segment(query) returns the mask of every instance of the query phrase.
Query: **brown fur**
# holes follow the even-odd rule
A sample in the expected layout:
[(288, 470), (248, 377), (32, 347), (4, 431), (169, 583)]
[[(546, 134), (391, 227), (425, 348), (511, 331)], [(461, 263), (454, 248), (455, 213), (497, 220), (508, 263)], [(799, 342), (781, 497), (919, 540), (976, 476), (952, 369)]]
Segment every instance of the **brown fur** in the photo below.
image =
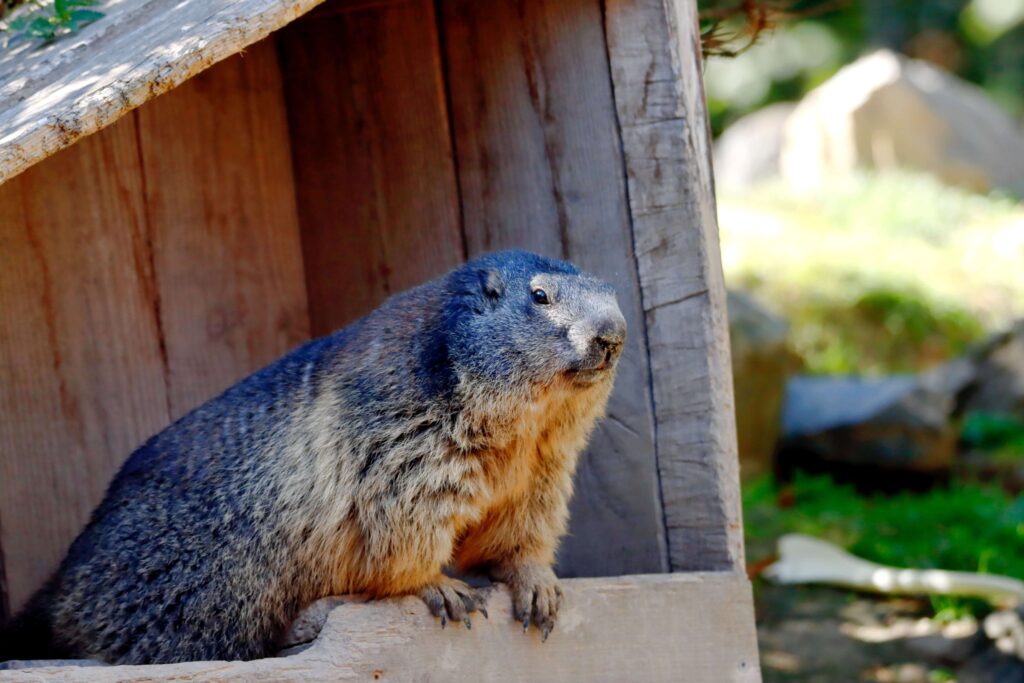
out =
[[(420, 595), (437, 617), (467, 622), (482, 599), (471, 587), (444, 575), (443, 569), (483, 570), (511, 586), (516, 620), (539, 627), (546, 637), (557, 615), (561, 595), (552, 568), (559, 539), (565, 533), (576, 460), (608, 399), (626, 326), (610, 287), (564, 264), (517, 251), (487, 256), (426, 285), (397, 296), (351, 327), (302, 347), (165, 429), (132, 455), (55, 576), (15, 624), (50, 638), (52, 654), (95, 657), (113, 662), (160, 662), (207, 658), (251, 658), (270, 654), (300, 607), (331, 594)], [(550, 300), (539, 303), (530, 297), (542, 287)]]

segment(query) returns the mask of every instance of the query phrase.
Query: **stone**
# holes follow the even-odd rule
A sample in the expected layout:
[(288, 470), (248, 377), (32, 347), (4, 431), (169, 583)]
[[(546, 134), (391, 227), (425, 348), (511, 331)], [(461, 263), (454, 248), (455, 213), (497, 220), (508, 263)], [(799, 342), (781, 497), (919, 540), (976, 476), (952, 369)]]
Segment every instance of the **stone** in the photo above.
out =
[(990, 338), (971, 354), (976, 367), (976, 376), (970, 387), (964, 392), (962, 411), (980, 411), (1012, 415), (1024, 420), (1024, 319), (1006, 331)]
[(950, 422), (957, 407), (957, 396), (974, 378), (974, 366), (968, 359), (958, 359), (924, 374), (874, 378), (801, 376), (791, 379), (787, 386), (782, 422), (783, 438), (779, 456), (794, 466), (818, 462), (926, 473), (946, 472), (954, 461), (957, 434)]
[(987, 616), (984, 621), (982, 631), (984, 640), (977, 653), (966, 662), (957, 672), (957, 680), (963, 683), (1024, 683), (1024, 606), (1019, 606), (1015, 609), (997, 611)]
[(746, 292), (728, 291), (728, 308), (737, 429), (738, 447), (742, 477), (746, 479), (771, 470), (780, 429), (781, 415), (787, 377), (795, 371), (798, 361), (787, 345), (788, 322), (782, 317), (772, 312)]
[(985, 634), (995, 645), (999, 651), (1024, 662), (1024, 606), (1020, 606), (1015, 609), (1001, 610), (988, 615), (983, 622), (983, 629)]
[(738, 119), (723, 132), (715, 143), (713, 151), (715, 181), (717, 188), (727, 190), (743, 190), (763, 181), (778, 177), (780, 173), (780, 155), (785, 123), (797, 104), (791, 103), (777, 103), (763, 108)]
[(805, 97), (785, 121), (780, 156), (780, 171), (790, 185), (802, 190), (814, 190), (827, 175), (848, 172), (856, 168), (902, 168), (930, 173), (946, 183), (985, 193), (999, 188), (1024, 197), (1024, 135), (1014, 121), (980, 89), (930, 64), (901, 56), (887, 50), (879, 50), (851, 63)]

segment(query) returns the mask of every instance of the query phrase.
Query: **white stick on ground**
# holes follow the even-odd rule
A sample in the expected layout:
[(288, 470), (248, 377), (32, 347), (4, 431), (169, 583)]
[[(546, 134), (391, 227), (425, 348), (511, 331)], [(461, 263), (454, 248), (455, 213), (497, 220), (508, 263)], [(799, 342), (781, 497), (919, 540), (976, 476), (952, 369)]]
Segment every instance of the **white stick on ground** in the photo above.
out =
[(925, 570), (890, 567), (863, 560), (826, 541), (800, 534), (790, 534), (780, 538), (778, 544), (780, 559), (764, 570), (764, 576), (778, 583), (788, 584), (821, 583), (880, 593), (937, 594), (979, 597), (1001, 606), (1014, 606), (1024, 602), (1024, 582), (1010, 577), (975, 573), (929, 569)]

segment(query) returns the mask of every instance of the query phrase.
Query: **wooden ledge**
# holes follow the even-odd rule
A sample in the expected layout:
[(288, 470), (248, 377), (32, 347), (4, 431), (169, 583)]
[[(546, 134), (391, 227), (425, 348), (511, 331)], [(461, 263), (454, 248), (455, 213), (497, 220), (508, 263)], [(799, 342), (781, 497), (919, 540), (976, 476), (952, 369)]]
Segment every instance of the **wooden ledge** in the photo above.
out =
[(544, 644), (534, 628), (527, 635), (512, 621), (509, 595), (502, 586), (493, 591), (488, 601), (489, 620), (477, 615), (470, 631), (458, 623), (443, 629), (415, 597), (368, 603), (345, 603), (331, 610), (319, 636), (308, 649), (292, 656), (246, 662), (197, 662), (167, 665), (103, 667), (51, 667), (0, 671), (0, 682), (68, 681), (98, 683), (121, 681), (352, 681), (435, 681), (456, 682), (515, 681), (660, 682), (727, 683), (760, 681), (751, 591), (746, 576), (730, 573), (691, 573), (564, 580), (565, 602), (556, 629)]

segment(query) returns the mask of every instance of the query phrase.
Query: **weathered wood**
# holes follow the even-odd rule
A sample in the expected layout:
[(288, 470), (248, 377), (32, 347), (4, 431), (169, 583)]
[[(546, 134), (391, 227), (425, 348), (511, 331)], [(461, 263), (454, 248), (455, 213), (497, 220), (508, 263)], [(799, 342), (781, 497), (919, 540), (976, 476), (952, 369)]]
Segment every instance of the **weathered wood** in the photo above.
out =
[(647, 327), (656, 420), (658, 461), (672, 570), (739, 569), (744, 563), (734, 415), (725, 301), (716, 220), (695, 0), (607, 0), (605, 19), (613, 85), (628, 178), (629, 202)]
[(12, 616), (9, 599), (9, 592), (6, 575), (6, 564), (3, 551), (3, 529), (2, 518), (0, 518), (0, 623), (8, 619)]
[(469, 0), (445, 0), (442, 17), (467, 245), (470, 255), (499, 248), (527, 248), (570, 260), (615, 284), (631, 331), (608, 412), (579, 467), (570, 530), (560, 550), (559, 569), (566, 575), (610, 575), (668, 570), (654, 456), (653, 423), (644, 324), (627, 210), (625, 183), (598, 0), (532, 0), (525, 2), (480, 3)]
[(488, 599), (489, 620), (476, 616), (471, 631), (454, 624), (443, 630), (419, 599), (409, 598), (369, 603), (354, 602), (335, 607), (313, 646), (294, 656), (245, 662), (208, 662), (152, 666), (43, 668), (0, 672), (0, 681), (50, 681), (93, 683), (133, 680), (160, 681), (347, 681), (351, 680), (476, 682), (493, 681), (619, 683), (623, 681), (709, 683), (753, 683), (760, 680), (749, 584), (744, 575), (727, 573), (692, 574), (565, 580), (565, 596), (559, 622), (545, 644), (534, 628), (527, 634), (512, 620), (507, 589), (499, 588)]
[(30, 40), (4, 50), (0, 62), (0, 184), (44, 158), (107, 125), (139, 105), (176, 86), (206, 68), (268, 35), (318, 4), (321, 0), (218, 0), (215, 4), (201, 0), (149, 0), (142, 2), (115, 2), (102, 6), (106, 16), (73, 35), (44, 46)]
[(464, 260), (457, 196), (433, 3), (429, 0), (409, 0), (351, 7), (349, 2), (330, 2), (319, 12), (288, 27), (279, 34), (285, 80), (313, 333), (325, 334), (372, 310), (391, 294), (419, 284), (448, 270)]
[(147, 217), (168, 372), (167, 381), (172, 419), (179, 417), (310, 337), (303, 267), (282, 88), (274, 43), (269, 39), (203, 73), (137, 111)]
[(54, 569), (98, 501), (113, 473), (127, 454), (169, 421), (163, 364), (154, 304), (156, 293), (149, 262), (134, 120), (128, 118), (0, 187), (0, 366), (4, 378), (0, 385), (0, 510), (3, 520), (2, 541), (12, 609), (17, 609)]

